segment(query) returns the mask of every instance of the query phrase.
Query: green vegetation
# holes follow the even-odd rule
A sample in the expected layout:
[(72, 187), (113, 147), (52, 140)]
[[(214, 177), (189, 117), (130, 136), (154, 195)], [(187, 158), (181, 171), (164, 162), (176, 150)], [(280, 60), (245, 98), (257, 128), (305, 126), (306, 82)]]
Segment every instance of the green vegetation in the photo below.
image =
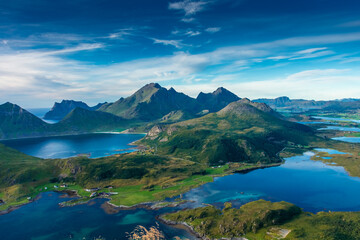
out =
[[(319, 143), (319, 147), (334, 149), (345, 153), (347, 154), (331, 154), (324, 152), (318, 152), (314, 157), (313, 155), (312, 160), (316, 160), (321, 161), (325, 163), (330, 164), (336, 163), (336, 165), (343, 166), (348, 173), (352, 176), (360, 177), (360, 164), (359, 166), (360, 158), (360, 151), (359, 144), (345, 143), (337, 141), (331, 141), (327, 144), (322, 146)], [(324, 157), (329, 158), (331, 159), (324, 159)]]
[(170, 224), (181, 223), (185, 223), (192, 227), (195, 232), (201, 236), (210, 238), (237, 237), (243, 236), (250, 240), (282, 239), (301, 240), (299, 239), (320, 240), (353, 240), (360, 239), (360, 212), (321, 212), (314, 214), (302, 212), (300, 208), (292, 204), (285, 202), (277, 202), (273, 203), (265, 200), (258, 200), (244, 205), (238, 209), (232, 208), (231, 203), (225, 203), (222, 211), (210, 205), (206, 207), (179, 211), (179, 212), (167, 214), (161, 217)]
[(111, 197), (111, 203), (124, 206), (131, 206), (146, 202), (160, 201), (168, 197), (173, 197), (183, 193), (193, 188), (212, 181), (214, 176), (220, 176), (237, 171), (268, 166), (259, 164), (232, 163), (219, 167), (209, 167), (205, 164), (177, 158), (173, 158), (156, 155), (151, 151), (141, 151), (128, 154), (120, 154), (102, 158), (92, 159), (85, 157), (79, 157), (64, 159), (42, 159), (31, 157), (0, 144), (1, 159), (0, 164), (0, 198), (6, 203), (0, 206), (0, 210), (4, 210), (9, 207), (26, 203), (34, 199), (39, 193), (47, 191), (63, 191), (68, 190), (75, 191), (82, 199), (71, 200), (69, 204), (79, 203), (88, 200), (92, 192), (85, 191), (84, 188), (100, 188), (94, 192), (114, 193)]
[(285, 147), (290, 147), (301, 148), (315, 142), (323, 140), (314, 135), (314, 133), (309, 127), (294, 123), (282, 120), (278, 114), (274, 112), (264, 104), (251, 102), (247, 100), (242, 100), (229, 104), (226, 108), (216, 113), (212, 113), (202, 117), (186, 121), (165, 126), (155, 126), (149, 133), (147, 137), (139, 142), (153, 148), (161, 155), (166, 155), (188, 159), (192, 161), (212, 165), (222, 165), (228, 162), (267, 163), (281, 162), (278, 153)]
[(285, 202), (280, 202), (274, 203), (263, 200), (259, 200), (244, 205), (239, 209), (232, 208), (231, 203), (225, 203), (223, 210), (220, 210), (211, 205), (206, 207), (180, 211), (175, 213), (167, 214), (162, 218), (178, 223), (186, 223), (192, 227), (201, 236), (213, 239), (213, 238), (232, 237), (246, 236), (247, 233), (256, 233), (261, 229), (276, 225), (282, 224), (301, 214), (301, 209), (295, 205)]
[(48, 124), (27, 111), (14, 104), (8, 103), (0, 105), (0, 139), (24, 138), (27, 137), (38, 137), (51, 136), (68, 135), (88, 133), (104, 131), (123, 131), (131, 125), (137, 123), (131, 123), (127, 120), (109, 113), (88, 110), (81, 108), (76, 108), (69, 113), (63, 120), (55, 124)]

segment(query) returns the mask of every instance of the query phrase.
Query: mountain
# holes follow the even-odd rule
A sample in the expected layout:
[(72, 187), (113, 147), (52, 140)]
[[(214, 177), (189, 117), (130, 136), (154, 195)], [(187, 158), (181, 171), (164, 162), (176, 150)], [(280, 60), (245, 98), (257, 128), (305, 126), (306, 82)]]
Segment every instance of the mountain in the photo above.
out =
[(156, 146), (158, 153), (187, 159), (212, 165), (223, 164), (227, 162), (253, 162), (272, 163), (281, 161), (278, 154), (284, 147), (293, 146), (307, 145), (316, 138), (311, 128), (303, 125), (283, 120), (277, 113), (264, 103), (255, 103), (247, 99), (243, 99), (236, 102), (231, 103), (221, 110), (215, 113), (211, 113), (202, 117), (168, 125), (156, 125), (140, 143), (152, 147)]
[(99, 110), (100, 111), (108, 112), (127, 119), (132, 119), (144, 121), (149, 121), (159, 119), (172, 111), (181, 110), (188, 112), (194, 113), (201, 110), (201, 108), (196, 100), (182, 93), (177, 92), (172, 87), (168, 90), (155, 83), (151, 83), (146, 85), (129, 97), (125, 98), (121, 98), (116, 102), (103, 105)]
[(31, 137), (38, 137), (53, 136), (75, 134), (88, 133), (102, 131), (111, 131), (124, 130), (128, 127), (129, 121), (122, 118), (105, 112), (93, 111), (81, 108), (75, 108), (59, 122), (55, 124), (49, 124), (17, 105), (7, 102), (7, 103), (0, 105), (0, 139), (26, 138)]
[(230, 103), (239, 100), (240, 98), (231, 92), (224, 88), (221, 87), (212, 93), (206, 93), (200, 92), (196, 99), (201, 106), (205, 109), (209, 110), (210, 112), (214, 112), (218, 111), (223, 108)]
[(44, 119), (51, 120), (60, 120), (62, 119), (75, 108), (81, 108), (89, 110), (95, 110), (99, 109), (102, 105), (106, 104), (106, 102), (97, 104), (96, 106), (90, 107), (85, 103), (81, 101), (67, 100), (62, 100), (62, 102), (58, 103), (56, 102), (50, 111), (45, 114)]
[(254, 102), (260, 102), (268, 104), (272, 108), (281, 110), (304, 111), (314, 111), (335, 112), (345, 112), (358, 111), (360, 108), (360, 100), (352, 98), (338, 100), (320, 101), (311, 100), (297, 99), (291, 99), (287, 97), (278, 97), (280, 98), (270, 99), (263, 98), (254, 100)]
[(17, 105), (7, 102), (7, 103), (0, 105), (0, 139), (6, 139), (24, 137), (34, 137), (41, 136), (45, 132), (50, 130), (48, 124), (47, 124), (37, 117), (24, 109), (23, 109)]
[(81, 108), (75, 108), (58, 123), (51, 126), (59, 132), (66, 131), (64, 132), (86, 133), (98, 131), (106, 131), (125, 130), (125, 126), (128, 124), (128, 120), (122, 118), (109, 113), (97, 111), (93, 111)]

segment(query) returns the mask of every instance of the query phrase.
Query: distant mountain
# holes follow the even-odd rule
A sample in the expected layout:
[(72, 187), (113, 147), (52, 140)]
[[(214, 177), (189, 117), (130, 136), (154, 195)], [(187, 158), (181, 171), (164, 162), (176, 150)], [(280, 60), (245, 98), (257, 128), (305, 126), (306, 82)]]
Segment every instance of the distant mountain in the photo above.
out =
[(338, 112), (355, 111), (360, 110), (360, 100), (351, 98), (345, 99), (336, 100), (322, 101), (309, 100), (299, 99), (290, 99), (287, 97), (281, 97), (273, 99), (267, 99), (263, 98), (254, 100), (254, 102), (260, 102), (268, 104), (271, 107), (275, 109), (281, 110), (304, 111), (315, 111)]
[(194, 113), (202, 109), (196, 100), (182, 93), (177, 92), (172, 87), (168, 90), (155, 83), (151, 83), (146, 85), (129, 97), (125, 98), (121, 98), (116, 102), (103, 105), (99, 110), (100, 111), (108, 112), (127, 119), (135, 119), (143, 121), (149, 121), (159, 119), (172, 111), (181, 110), (188, 112)]
[(308, 145), (310, 141), (317, 139), (312, 129), (307, 126), (283, 120), (279, 115), (266, 104), (252, 102), (247, 99), (243, 99), (231, 103), (221, 110), (215, 113), (211, 113), (199, 118), (189, 120), (168, 125), (158, 125), (153, 127), (145, 139), (141, 140), (142, 145), (155, 146), (159, 154), (171, 155), (177, 157), (185, 158), (193, 161), (213, 165), (223, 164), (227, 162), (255, 162), (272, 163), (281, 161), (278, 154), (285, 146)]
[(51, 120), (60, 120), (62, 119), (74, 109), (77, 108), (81, 108), (94, 111), (98, 109), (103, 105), (107, 103), (106, 102), (97, 104), (96, 106), (90, 107), (85, 103), (81, 101), (67, 100), (62, 100), (62, 102), (58, 103), (56, 102), (50, 111), (45, 114), (44, 119)]
[(45, 132), (50, 130), (48, 124), (47, 124), (37, 117), (24, 109), (23, 109), (17, 105), (7, 102), (7, 103), (0, 105), (0, 139), (6, 139), (24, 137), (32, 137), (41, 136)]
[(205, 109), (210, 110), (208, 111), (212, 112), (218, 111), (223, 108), (230, 103), (239, 100), (240, 98), (231, 92), (224, 88), (221, 87), (212, 93), (206, 93), (200, 92), (197, 98), (196, 99), (201, 106)]
[(26, 138), (29, 137), (39, 137), (63, 135), (88, 133), (100, 131), (114, 131), (119, 130), (121, 131), (128, 127), (128, 121), (120, 117), (107, 113), (96, 111), (87, 110), (82, 108), (75, 108), (59, 122), (55, 124), (50, 124), (46, 123), (39, 118), (17, 105), (7, 102), (7, 103), (0, 105), (0, 139)]

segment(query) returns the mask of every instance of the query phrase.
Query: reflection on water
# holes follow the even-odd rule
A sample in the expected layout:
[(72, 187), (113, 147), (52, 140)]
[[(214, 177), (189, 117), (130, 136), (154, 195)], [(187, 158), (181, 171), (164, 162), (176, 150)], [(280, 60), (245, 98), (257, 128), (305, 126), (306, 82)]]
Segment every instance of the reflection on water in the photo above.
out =
[(42, 158), (66, 158), (75, 156), (79, 154), (85, 154), (92, 158), (101, 157), (119, 153), (134, 151), (128, 148), (134, 148), (128, 144), (140, 139), (145, 135), (141, 134), (122, 134), (100, 133), (95, 134), (89, 134), (69, 136), (38, 138), (12, 140), (2, 141), (3, 144), (16, 149), (26, 154)]

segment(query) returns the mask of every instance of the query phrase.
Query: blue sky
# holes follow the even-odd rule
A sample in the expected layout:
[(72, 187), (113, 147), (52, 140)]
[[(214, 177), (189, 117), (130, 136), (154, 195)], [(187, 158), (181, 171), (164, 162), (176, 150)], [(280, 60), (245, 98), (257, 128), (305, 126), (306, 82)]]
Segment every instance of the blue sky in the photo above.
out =
[(166, 87), (172, 86), (177, 90), (195, 97), (200, 91), (210, 92), (222, 85), (242, 97), (255, 98), (287, 95), (292, 98), (321, 99), (331, 99), (352, 97), (360, 99), (360, 2), (356, 0), (304, 0), (300, 1), (278, 0), (180, 0), (164, 1), (134, 0), (130, 1), (116, 0), (13, 0), (0, 2), (0, 102), (10, 101), (25, 107), (49, 107), (56, 101), (63, 99), (81, 100), (91, 104), (104, 101), (113, 101), (129, 95), (146, 83), (157, 82)]

